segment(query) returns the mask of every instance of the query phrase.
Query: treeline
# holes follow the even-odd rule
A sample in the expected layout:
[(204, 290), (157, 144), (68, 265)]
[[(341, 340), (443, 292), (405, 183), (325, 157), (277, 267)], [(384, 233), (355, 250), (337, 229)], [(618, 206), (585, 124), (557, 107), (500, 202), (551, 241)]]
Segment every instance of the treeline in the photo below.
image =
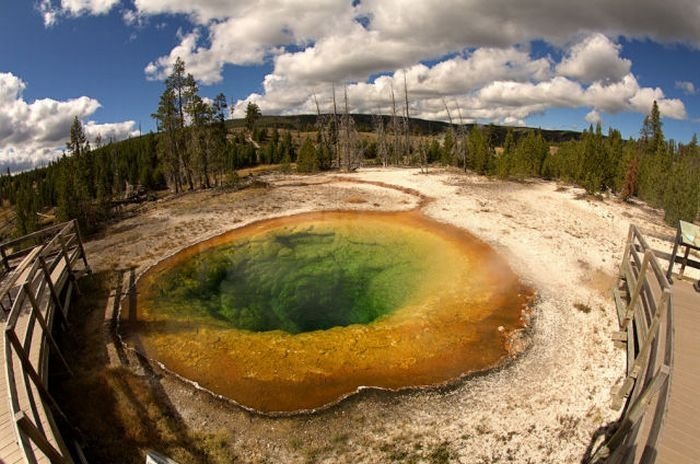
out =
[[(377, 120), (373, 142), (361, 141), (359, 148), (365, 158), (373, 159), (385, 165), (394, 164), (419, 165), (426, 168), (433, 164), (452, 165), (484, 175), (508, 179), (540, 178), (567, 182), (581, 186), (590, 194), (609, 192), (626, 201), (634, 195), (652, 206), (664, 209), (664, 220), (671, 225), (676, 225), (679, 220), (696, 221), (700, 207), (700, 152), (696, 135), (687, 145), (665, 139), (658, 104), (654, 102), (650, 112), (645, 118), (639, 139), (624, 140), (618, 130), (611, 128), (605, 136), (599, 124), (584, 131), (578, 140), (570, 140), (553, 147), (544, 138), (541, 131), (533, 130), (517, 133), (511, 129), (507, 131), (502, 147), (496, 147), (493, 126), (451, 126), (439, 137), (408, 136), (408, 119), (403, 119), (404, 128), (396, 129), (386, 125), (383, 118)], [(336, 152), (340, 161), (343, 157), (343, 149), (332, 137), (324, 136), (324, 131), (331, 134), (342, 133), (342, 126), (338, 130), (332, 122), (320, 126), (315, 151), (309, 142), (303, 147), (298, 170), (313, 171), (331, 166), (329, 152)]]
[(301, 133), (260, 124), (261, 112), (256, 103), (248, 103), (242, 127), (231, 131), (225, 117), (227, 103), (223, 93), (211, 100), (201, 97), (196, 83), (181, 60), (177, 60), (153, 115), (159, 132), (112, 143), (88, 142), (79, 119), (74, 119), (65, 153), (46, 167), (15, 175), (0, 176), (0, 198), (15, 206), (16, 233), (22, 235), (37, 229), (45, 221), (77, 219), (84, 232), (94, 231), (109, 218), (114, 205), (128, 198), (130, 192), (169, 189), (174, 192), (237, 185), (237, 169), (265, 164), (279, 164), (285, 171), (314, 172), (331, 169), (353, 170), (363, 164), (420, 166), (424, 170), (433, 165), (454, 166), (484, 175), (519, 180), (530, 178), (555, 179), (582, 186), (591, 194), (610, 192), (625, 200), (635, 196), (664, 209), (666, 221), (674, 226), (680, 218), (691, 222), (697, 217), (700, 195), (700, 153), (696, 138), (686, 145), (665, 140), (660, 115), (656, 102), (644, 122), (639, 139), (623, 140), (619, 131), (612, 129), (604, 135), (599, 124), (583, 132), (578, 139), (566, 141), (555, 146), (538, 130), (516, 128), (505, 131), (494, 126), (448, 124), (440, 134), (426, 132), (408, 116), (408, 100), (402, 112), (394, 103), (391, 116), (374, 116), (370, 133), (359, 130), (348, 110), (347, 92), (338, 112), (333, 90), (333, 114), (316, 114), (313, 132)]

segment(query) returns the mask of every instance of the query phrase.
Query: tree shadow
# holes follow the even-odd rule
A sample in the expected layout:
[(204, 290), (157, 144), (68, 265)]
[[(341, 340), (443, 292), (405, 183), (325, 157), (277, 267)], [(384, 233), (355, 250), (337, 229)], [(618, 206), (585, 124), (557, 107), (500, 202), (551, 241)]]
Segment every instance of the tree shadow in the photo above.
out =
[(619, 421), (613, 421), (598, 428), (592, 435), (585, 452), (581, 460), (581, 464), (595, 464), (591, 459), (593, 456), (600, 448), (604, 444), (608, 442), (619, 426)]
[[(189, 429), (182, 416), (170, 399), (162, 382), (162, 376), (146, 358), (124, 349), (114, 330), (104, 330), (106, 324), (113, 328), (117, 317), (107, 306), (115, 282), (122, 282), (121, 271), (95, 273), (81, 280), (84, 295), (77, 299), (70, 315), (72, 332), (59, 334), (61, 347), (74, 372), (73, 376), (57, 373), (52, 380), (52, 392), (71, 423), (61, 427), (67, 436), (78, 439), (89, 462), (143, 463), (145, 451), (151, 449), (174, 456), (181, 463), (192, 462), (205, 463), (222, 461), (221, 450), (208, 449), (205, 434)], [(112, 341), (123, 365), (118, 367), (111, 366), (107, 346)], [(134, 288), (133, 268), (128, 278), (130, 293)], [(112, 295), (120, 301), (123, 294)], [(135, 300), (135, 296), (126, 295), (128, 300)], [(76, 435), (74, 427), (80, 431)]]

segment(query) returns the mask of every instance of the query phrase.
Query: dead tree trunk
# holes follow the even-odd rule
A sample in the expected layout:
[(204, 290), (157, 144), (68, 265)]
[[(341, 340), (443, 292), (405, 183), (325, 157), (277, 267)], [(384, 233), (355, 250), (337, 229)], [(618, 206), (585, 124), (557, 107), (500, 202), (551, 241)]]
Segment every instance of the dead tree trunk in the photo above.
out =
[(410, 155), (411, 151), (410, 134), (410, 122), (409, 105), (407, 85), (407, 81), (406, 72), (404, 68), (403, 78), (404, 76), (404, 86), (405, 108), (405, 148), (408, 155)]
[(394, 157), (394, 161), (398, 164), (400, 157), (399, 153), (400, 151), (399, 124), (396, 107), (396, 102), (394, 88), (392, 83), (391, 89), (392, 103), (392, 125)]
[(337, 164), (338, 169), (342, 168), (341, 167), (341, 163), (339, 146), (339, 136), (338, 119), (336, 99), (335, 83), (332, 86), (333, 112), (333, 132), (335, 156)]
[(468, 159), (468, 147), (466, 137), (466, 132), (464, 122), (462, 116), (461, 109), (457, 103), (457, 108), (460, 121), (460, 138), (462, 146), (461, 149), (462, 149), (464, 164), (463, 168), (465, 172), (467, 171)]
[(383, 167), (387, 167), (388, 163), (388, 149), (386, 139), (386, 133), (384, 125), (384, 118), (379, 110), (377, 115), (374, 116), (374, 121), (375, 131), (377, 138), (377, 156), (381, 159)]

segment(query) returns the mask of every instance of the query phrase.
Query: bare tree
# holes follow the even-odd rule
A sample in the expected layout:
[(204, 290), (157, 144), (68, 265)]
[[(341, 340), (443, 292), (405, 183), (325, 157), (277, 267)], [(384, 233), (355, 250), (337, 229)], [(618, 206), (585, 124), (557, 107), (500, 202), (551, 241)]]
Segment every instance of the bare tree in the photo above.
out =
[(319, 102), (315, 94), (313, 96), (317, 112), (317, 117), (316, 126), (318, 133), (318, 161), (320, 169), (329, 169), (332, 164), (334, 155), (333, 152), (333, 134), (334, 126), (329, 116), (321, 114)]
[(338, 113), (337, 110), (336, 95), (335, 84), (332, 84), (333, 115), (333, 135), (335, 156), (338, 170), (341, 166), (340, 152), (338, 144), (339, 138)]
[(347, 86), (344, 87), (344, 110), (341, 118), (338, 139), (338, 145), (340, 153), (339, 158), (339, 165), (348, 171), (352, 171), (358, 167), (359, 156), (358, 145), (358, 139), (357, 132), (355, 128), (354, 119), (350, 116), (347, 92)]
[(460, 122), (459, 130), (460, 148), (460, 156), (463, 160), (463, 168), (465, 172), (467, 171), (468, 149), (466, 131), (465, 125), (462, 116), (461, 110), (459, 104), (456, 104)]
[(452, 143), (450, 150), (450, 157), (452, 161), (457, 158), (459, 152), (459, 148), (460, 142), (457, 137), (454, 127), (454, 123), (448, 105), (443, 97), (442, 102), (447, 114), (450, 126), (450, 132)]
[(319, 143), (323, 145), (326, 141), (326, 128), (327, 124), (324, 117), (321, 113), (320, 108), (316, 94), (313, 94), (313, 97), (317, 112), (317, 119), (315, 124), (319, 134)]
[(428, 151), (429, 147), (427, 146), (427, 142), (424, 140), (420, 140), (418, 143), (418, 150), (420, 161), (420, 169), (421, 173), (426, 174), (429, 172), (428, 167)]
[(388, 158), (389, 152), (387, 144), (386, 136), (386, 132), (384, 122), (384, 118), (379, 110), (374, 116), (374, 124), (375, 132), (377, 139), (377, 154), (382, 163), (384, 167), (388, 167)]
[(392, 107), (392, 124), (393, 146), (394, 153), (393, 154), (394, 162), (398, 164), (400, 159), (400, 134), (399, 121), (397, 113), (395, 94), (394, 88), (392, 83), (391, 87)]
[(405, 133), (405, 148), (407, 155), (410, 155), (411, 150), (410, 135), (410, 122), (409, 105), (407, 85), (407, 80), (406, 71), (404, 68), (403, 75), (404, 86), (405, 108), (405, 125), (404, 129)]

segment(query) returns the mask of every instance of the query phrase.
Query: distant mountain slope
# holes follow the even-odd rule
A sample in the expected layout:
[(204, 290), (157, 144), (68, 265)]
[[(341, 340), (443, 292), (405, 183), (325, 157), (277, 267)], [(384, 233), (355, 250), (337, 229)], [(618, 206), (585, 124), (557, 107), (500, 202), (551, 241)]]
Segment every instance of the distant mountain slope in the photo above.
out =
[[(317, 115), (263, 116), (257, 122), (258, 127), (285, 129), (305, 132), (314, 131), (317, 118)], [(410, 118), (411, 133), (422, 135), (437, 135), (445, 131), (449, 126), (447, 122)], [(527, 131), (537, 128), (515, 127), (489, 125), (484, 127), (491, 129), (492, 143), (497, 146), (501, 146), (509, 129), (513, 130), (517, 139)], [(571, 140), (579, 140), (582, 133), (574, 131), (541, 129), (542, 134), (547, 142), (556, 144)], [(374, 116), (366, 114), (353, 114), (352, 117), (358, 130), (362, 132), (372, 132), (374, 128)], [(227, 127), (232, 128), (241, 128), (245, 126), (245, 119), (227, 120)], [(390, 116), (383, 116), (386, 128), (390, 123)], [(471, 129), (474, 124), (466, 124), (467, 130)]]

